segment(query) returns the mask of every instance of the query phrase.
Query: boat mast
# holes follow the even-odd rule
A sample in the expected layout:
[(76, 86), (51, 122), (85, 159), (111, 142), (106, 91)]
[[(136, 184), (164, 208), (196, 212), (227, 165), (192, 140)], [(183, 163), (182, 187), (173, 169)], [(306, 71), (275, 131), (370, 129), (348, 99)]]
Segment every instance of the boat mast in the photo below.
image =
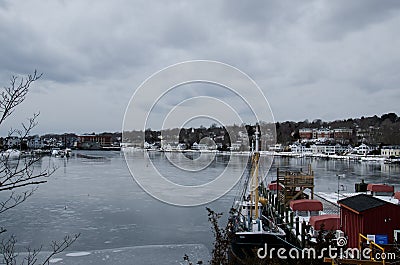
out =
[(259, 179), (258, 172), (260, 151), (259, 140), (260, 137), (259, 126), (260, 125), (256, 124), (255, 141), (255, 146), (253, 154), (253, 164), (252, 177), (251, 200), (251, 204), (253, 204), (253, 199), (254, 197), (255, 209), (255, 213), (254, 215), (255, 219), (259, 218), (259, 191), (258, 193)]

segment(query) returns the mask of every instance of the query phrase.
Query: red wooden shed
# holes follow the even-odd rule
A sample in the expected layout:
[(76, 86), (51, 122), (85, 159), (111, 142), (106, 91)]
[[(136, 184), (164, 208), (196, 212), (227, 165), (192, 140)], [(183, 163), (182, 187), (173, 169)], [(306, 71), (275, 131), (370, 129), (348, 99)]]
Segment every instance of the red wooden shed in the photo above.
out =
[(387, 235), (390, 243), (392, 243), (394, 238), (394, 230), (400, 229), (400, 206), (377, 198), (370, 195), (360, 194), (355, 196), (343, 199), (338, 202), (341, 208), (341, 219), (342, 229), (348, 237), (348, 247), (358, 247), (358, 234), (361, 233), (364, 235), (370, 234), (377, 235), (375, 234)]

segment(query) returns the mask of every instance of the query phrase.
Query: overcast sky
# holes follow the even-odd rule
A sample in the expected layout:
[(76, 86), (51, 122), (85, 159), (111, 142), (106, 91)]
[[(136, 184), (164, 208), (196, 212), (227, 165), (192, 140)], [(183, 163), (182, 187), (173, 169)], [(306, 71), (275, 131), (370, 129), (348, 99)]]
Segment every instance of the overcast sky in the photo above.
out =
[[(36, 68), (45, 75), (34, 84), (27, 99), (7, 122), (3, 124), (0, 133), (4, 134), (10, 127), (14, 127), (34, 112), (40, 111), (39, 125), (34, 131), (38, 133), (53, 132), (88, 132), (121, 131), (124, 112), (135, 89), (152, 74), (172, 64), (188, 60), (204, 59), (224, 62), (241, 70), (253, 78), (267, 97), (276, 121), (315, 119), (331, 120), (395, 112), (400, 115), (400, 1), (363, 0), (355, 1), (183, 1), (140, 1), (30, 0), (0, 0), (0, 82), (2, 87), (7, 85), (11, 74), (29, 74)], [(212, 89), (205, 89), (195, 95), (212, 95)]]

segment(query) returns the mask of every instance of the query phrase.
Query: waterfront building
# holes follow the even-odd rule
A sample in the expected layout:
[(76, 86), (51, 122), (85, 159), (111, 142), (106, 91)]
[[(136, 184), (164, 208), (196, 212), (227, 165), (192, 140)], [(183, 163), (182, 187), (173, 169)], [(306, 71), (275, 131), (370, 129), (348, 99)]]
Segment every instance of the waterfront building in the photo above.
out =
[(389, 243), (393, 243), (394, 239), (394, 233), (400, 229), (400, 206), (380, 199), (370, 195), (360, 194), (355, 196), (346, 198), (338, 201), (341, 210), (341, 219), (342, 229), (348, 237), (347, 243), (350, 248), (358, 247), (359, 233), (366, 235), (379, 235), (384, 238), (386, 237)]
[(367, 155), (371, 150), (372, 152), (372, 148), (365, 144), (361, 144), (360, 146), (356, 147), (353, 149), (356, 154), (361, 155)]
[(343, 128), (333, 129), (333, 137), (336, 142), (344, 144), (348, 144), (351, 140), (353, 137), (353, 130), (351, 129)]
[(326, 128), (315, 129), (305, 128), (301, 128), (303, 129), (299, 129), (299, 136), (302, 141), (309, 141), (313, 140), (319, 142), (335, 141), (335, 142), (343, 144), (349, 144), (353, 137), (353, 129), (343, 128), (332, 129)]
[(313, 154), (324, 154), (325, 152), (325, 147), (327, 146), (323, 145), (319, 145), (313, 144), (315, 145), (311, 145), (311, 149)]
[(299, 128), (299, 133), (300, 139), (305, 140), (303, 139), (307, 139), (309, 140), (314, 138), (313, 135), (313, 133), (314, 129), (304, 128), (300, 129)]
[(196, 142), (192, 145), (192, 148), (190, 149), (195, 150), (208, 150), (208, 146), (206, 144), (200, 143), (200, 144)]
[(311, 145), (310, 149), (313, 154), (324, 154), (328, 155), (341, 154), (348, 151), (348, 147), (340, 145), (340, 144), (333, 145), (313, 144), (315, 145)]
[(104, 147), (108, 147), (112, 145), (112, 137), (109, 135), (100, 135), (93, 134), (89, 135), (82, 135), (78, 136), (78, 140), (77, 145), (78, 148), (87, 149), (96, 149)]
[(324, 128), (322, 128), (317, 130), (317, 139), (330, 139), (334, 137), (332, 137), (333, 135), (333, 131), (329, 130), (331, 129)]
[(230, 149), (232, 151), (239, 151), (242, 145), (241, 143), (232, 143)]
[(291, 151), (291, 152), (296, 153), (311, 153), (312, 151), (312, 149), (311, 148), (306, 146), (307, 145), (303, 145), (299, 143), (295, 143), (289, 146)]
[(390, 157), (400, 157), (400, 146), (385, 146), (381, 148), (381, 155), (389, 158)]
[(357, 141), (359, 144), (363, 143), (376, 144), (376, 136), (379, 131), (379, 129), (378, 127), (370, 126), (370, 127), (365, 129), (361, 128), (357, 128), (356, 131), (356, 135)]

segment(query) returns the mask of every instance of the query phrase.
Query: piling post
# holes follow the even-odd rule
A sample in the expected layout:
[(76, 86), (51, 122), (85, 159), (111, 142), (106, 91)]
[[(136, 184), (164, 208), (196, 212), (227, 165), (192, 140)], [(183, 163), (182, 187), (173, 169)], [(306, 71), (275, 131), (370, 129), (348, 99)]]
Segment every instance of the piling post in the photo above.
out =
[(269, 194), (269, 203), (272, 209), (273, 205), (273, 195), (271, 191)]
[(306, 229), (306, 223), (303, 219), (302, 225), (301, 240), (301, 244), (302, 248), (305, 248), (305, 245), (306, 241), (305, 243)]
[(271, 192), (269, 191), (268, 190), (267, 197), (269, 204), (271, 204)]
[(284, 204), (280, 203), (279, 210), (280, 219), (280, 223), (282, 223), (284, 220), (284, 213), (285, 211)]
[(285, 220), (286, 226), (289, 222), (289, 209), (290, 208), (286, 207), (285, 212)]
[(294, 220), (294, 212), (292, 211), (290, 211), (290, 228), (292, 229), (293, 228)]

